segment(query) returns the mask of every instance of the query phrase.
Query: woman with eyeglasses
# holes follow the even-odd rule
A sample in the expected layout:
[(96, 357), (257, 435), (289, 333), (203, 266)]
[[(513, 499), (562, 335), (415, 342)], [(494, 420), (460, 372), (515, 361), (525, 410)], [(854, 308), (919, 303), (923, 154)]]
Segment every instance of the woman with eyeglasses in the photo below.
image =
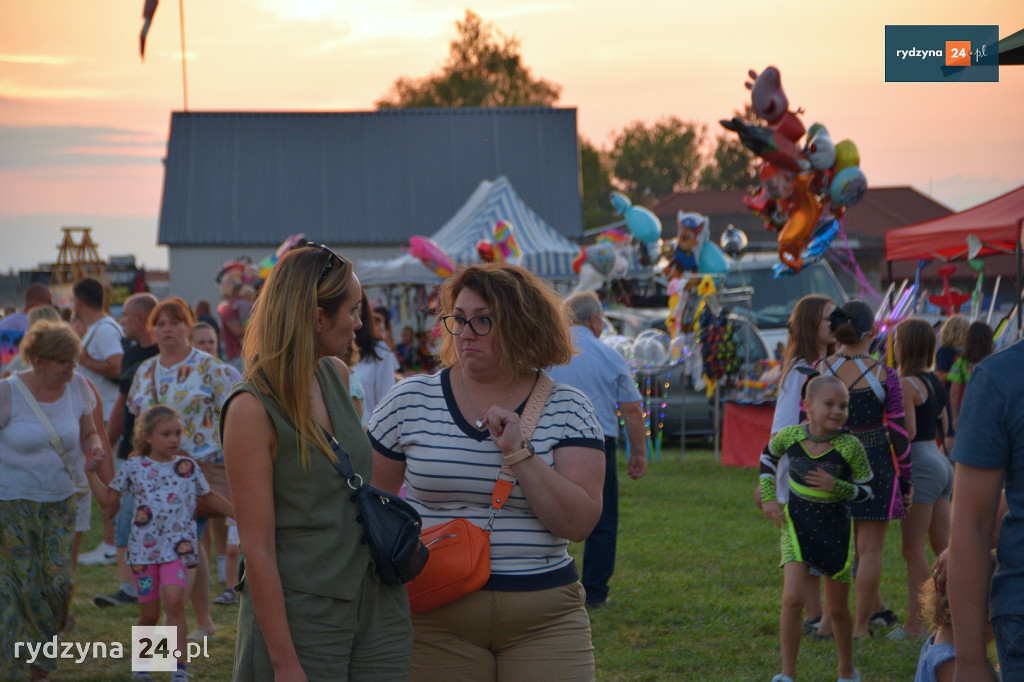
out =
[(39, 657), (30, 666), (25, 646), (16, 658), (14, 643), (48, 644), (68, 622), (73, 579), (72, 550), (79, 507), (78, 501), (88, 489), (84, 461), (104, 450), (104, 443), (96, 428), (97, 394), (89, 381), (75, 372), (82, 342), (67, 323), (42, 321), (33, 325), (22, 340), (19, 351), (31, 368), (0, 381), (0, 623), (4, 623), (0, 633), (0, 679), (15, 679), (28, 667), (33, 680), (47, 679), (56, 666), (56, 659)]
[[(387, 393), (371, 417), (367, 427), (374, 450), (374, 484), (394, 492), (406, 483), (408, 500), (422, 516), (424, 528), (460, 517), (484, 529), (493, 520), (490, 535), (490, 578), (482, 589), (429, 612), (414, 614), (412, 679), (528, 680), (532, 679), (593, 680), (595, 673), (590, 626), (577, 569), (566, 548), (569, 541), (584, 541), (600, 518), (604, 467), (604, 437), (589, 399), (575, 388), (554, 383), (539, 368), (568, 363), (574, 348), (557, 296), (528, 271), (510, 265), (492, 264), (468, 267), (443, 284), (440, 315), (445, 331), (439, 356), (445, 368), (433, 375), (409, 377)], [(506, 503), (492, 520), (489, 506), (501, 468), (516, 481)], [(523, 417), (530, 396), (537, 386), (552, 389), (541, 409)], [(524, 439), (521, 420), (537, 422), (529, 441)]]
[(254, 307), (244, 341), (245, 374), (228, 399), (222, 418), (225, 457), (231, 490), (246, 492), (235, 496), (234, 506), (244, 562), (234, 669), (235, 680), (408, 680), (412, 634), (406, 588), (381, 584), (374, 573), (347, 481), (331, 466), (336, 459), (327, 436), (333, 436), (348, 455), (354, 470), (368, 483), (372, 469), (372, 452), (349, 394), (349, 370), (338, 358), (345, 353), (360, 325), (361, 289), (350, 262), (323, 246), (311, 245), (288, 252), (273, 268)]

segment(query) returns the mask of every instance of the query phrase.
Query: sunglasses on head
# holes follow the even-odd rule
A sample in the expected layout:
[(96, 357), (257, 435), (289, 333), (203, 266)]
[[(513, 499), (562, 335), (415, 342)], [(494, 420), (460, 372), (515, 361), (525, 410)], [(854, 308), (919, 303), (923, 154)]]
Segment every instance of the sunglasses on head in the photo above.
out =
[(339, 267), (345, 266), (346, 262), (341, 256), (325, 245), (316, 243), (308, 242), (306, 246), (324, 251), (329, 255), (321, 269), (316, 283), (317, 289), (321, 285), (324, 279), (334, 266), (336, 260)]

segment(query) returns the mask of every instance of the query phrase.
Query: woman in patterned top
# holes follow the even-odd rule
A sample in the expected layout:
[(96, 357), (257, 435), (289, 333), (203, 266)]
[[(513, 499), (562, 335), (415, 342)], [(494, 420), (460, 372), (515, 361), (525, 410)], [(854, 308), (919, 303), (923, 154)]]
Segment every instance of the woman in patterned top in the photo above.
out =
[[(782, 526), (781, 562), (784, 572), (784, 591), (780, 625), (783, 671), (772, 682), (792, 682), (796, 675), (796, 663), (801, 634), (802, 594), (810, 566), (827, 576), (825, 584), (826, 602), (836, 642), (839, 681), (860, 679), (852, 664), (852, 620), (848, 604), (848, 589), (852, 578), (853, 532), (848, 503), (870, 500), (872, 493), (868, 484), (872, 476), (863, 448), (858, 440), (842, 428), (848, 416), (849, 394), (844, 383), (833, 376), (817, 376), (807, 383), (804, 406), (809, 421), (803, 424), (785, 427), (771, 442), (761, 461), (761, 489), (764, 515)], [(789, 501), (782, 507), (776, 499), (776, 467), (783, 454), (789, 457)]]
[(854, 638), (870, 636), (869, 625), (872, 620), (888, 615), (879, 594), (882, 552), (888, 520), (903, 518), (912, 498), (911, 457), (904, 421), (903, 397), (898, 373), (871, 357), (868, 352), (875, 334), (873, 310), (863, 301), (849, 301), (830, 315), (832, 329), (839, 346), (838, 351), (821, 362), (818, 367), (822, 374), (835, 375), (846, 385), (850, 393), (848, 426), (864, 447), (873, 473), (872, 485), (873, 499), (850, 505), (854, 520), (858, 561)]
[[(191, 346), (189, 340), (194, 321), (191, 309), (181, 298), (171, 297), (157, 304), (151, 311), (148, 321), (160, 353), (139, 364), (126, 400), (126, 408), (136, 416), (157, 404), (172, 406), (182, 416), (183, 428), (180, 451), (200, 463), (218, 464), (223, 462), (218, 426), (221, 410), (233, 383), (225, 363)], [(211, 615), (207, 586), (209, 579), (209, 560), (205, 552), (201, 550), (199, 566), (193, 571), (196, 588), (191, 591), (191, 602), (196, 614), (196, 629), (189, 638), (199, 640), (204, 636), (213, 636), (216, 628)], [(200, 518), (197, 535), (202, 537), (206, 522), (206, 518)]]

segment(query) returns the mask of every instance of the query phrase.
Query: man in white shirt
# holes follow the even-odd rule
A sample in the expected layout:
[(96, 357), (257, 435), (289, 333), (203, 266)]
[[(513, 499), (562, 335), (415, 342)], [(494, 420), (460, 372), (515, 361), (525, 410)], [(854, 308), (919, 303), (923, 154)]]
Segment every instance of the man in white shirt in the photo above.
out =
[(98, 390), (103, 401), (104, 422), (109, 421), (111, 412), (118, 396), (118, 388), (123, 350), (121, 342), (123, 335), (120, 325), (104, 312), (103, 301), (104, 291), (101, 283), (91, 278), (86, 278), (73, 285), (73, 301), (74, 313), (87, 327), (82, 344), (83, 348), (77, 371), (92, 382)]

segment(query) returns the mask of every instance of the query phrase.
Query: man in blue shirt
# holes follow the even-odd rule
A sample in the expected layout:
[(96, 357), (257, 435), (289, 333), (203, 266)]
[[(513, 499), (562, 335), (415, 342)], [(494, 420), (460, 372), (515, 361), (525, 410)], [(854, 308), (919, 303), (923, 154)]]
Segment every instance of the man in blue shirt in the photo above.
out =
[(637, 479), (644, 475), (647, 463), (645, 433), (640, 395), (629, 369), (621, 356), (599, 340), (603, 325), (603, 309), (596, 294), (588, 291), (571, 294), (563, 303), (573, 322), (572, 331), (575, 346), (579, 353), (566, 365), (549, 368), (548, 372), (555, 381), (573, 386), (583, 391), (590, 399), (598, 416), (605, 438), (606, 469), (603, 492), (603, 506), (600, 519), (585, 543), (581, 581), (586, 591), (586, 606), (597, 608), (604, 606), (608, 600), (609, 582), (614, 569), (618, 520), (618, 492), (616, 468), (616, 457), (619, 422), (616, 407), (624, 422), (630, 449), (627, 471), (630, 477)]
[[(1024, 651), (1020, 644), (1024, 635), (1024, 342), (1020, 342), (984, 360), (975, 368), (965, 394), (952, 459), (957, 463), (952, 506), (952, 528), (948, 562), (948, 590), (956, 650), (955, 680), (975, 682), (994, 679), (985, 657), (985, 621), (992, 619), (1003, 680), (1024, 680)], [(1008, 509), (999, 526), (996, 573), (989, 582), (990, 554), (1001, 496), (1004, 487)]]

